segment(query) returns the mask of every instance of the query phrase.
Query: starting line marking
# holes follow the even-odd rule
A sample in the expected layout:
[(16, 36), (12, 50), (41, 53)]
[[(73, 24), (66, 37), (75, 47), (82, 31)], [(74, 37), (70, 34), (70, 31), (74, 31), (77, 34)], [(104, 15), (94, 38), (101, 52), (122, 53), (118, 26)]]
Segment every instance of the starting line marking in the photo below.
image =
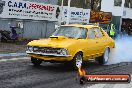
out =
[(10, 53), (8, 54), (0, 54), (0, 57), (9, 56), (27, 56), (27, 54), (25, 53)]
[(0, 62), (12, 61), (21, 60), (26, 60), (27, 58), (27, 60), (31, 58), (29, 57), (20, 57), (18, 58), (5, 59), (0, 59)]

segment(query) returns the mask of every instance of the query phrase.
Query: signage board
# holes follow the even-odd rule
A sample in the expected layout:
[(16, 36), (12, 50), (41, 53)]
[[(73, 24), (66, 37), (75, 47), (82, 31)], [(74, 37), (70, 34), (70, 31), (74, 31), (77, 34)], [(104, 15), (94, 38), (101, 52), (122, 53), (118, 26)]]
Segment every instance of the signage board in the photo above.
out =
[[(69, 14), (70, 12), (69, 16), (70, 14), (69, 18), (69, 22), (72, 23), (89, 23), (90, 13), (90, 9), (86, 9), (73, 7), (70, 7), (70, 11)], [(63, 9), (62, 16), (62, 20), (63, 22), (67, 20), (67, 11), (68, 7), (66, 6), (64, 6)]]
[(104, 24), (102, 23), (106, 24), (109, 23), (112, 19), (112, 13), (110, 12), (105, 12), (101, 11), (99, 12), (95, 11), (91, 11), (90, 14), (90, 22), (93, 23), (98, 23), (96, 22)]
[(11, 18), (26, 19), (41, 20), (57, 21), (58, 21), (58, 19), (60, 12), (60, 7), (56, 5), (47, 4), (41, 3), (32, 2), (19, 0), (0, 0), (0, 17), (3, 18)]

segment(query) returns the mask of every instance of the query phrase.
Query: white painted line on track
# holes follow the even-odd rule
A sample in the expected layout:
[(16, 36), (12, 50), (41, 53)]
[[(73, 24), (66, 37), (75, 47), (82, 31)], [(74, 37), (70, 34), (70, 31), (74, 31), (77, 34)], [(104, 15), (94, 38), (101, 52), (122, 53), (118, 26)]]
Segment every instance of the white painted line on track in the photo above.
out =
[(0, 62), (13, 61), (19, 60), (23, 60), (30, 59), (30, 57), (20, 57), (18, 58), (5, 59), (0, 59)]
[(0, 57), (9, 56), (28, 56), (28, 54), (24, 53), (10, 53), (8, 54), (0, 54)]
[[(86, 88), (132, 88), (132, 82), (131, 82), (127, 84), (96, 84), (92, 86)], [(132, 74), (131, 77), (132, 79)]]

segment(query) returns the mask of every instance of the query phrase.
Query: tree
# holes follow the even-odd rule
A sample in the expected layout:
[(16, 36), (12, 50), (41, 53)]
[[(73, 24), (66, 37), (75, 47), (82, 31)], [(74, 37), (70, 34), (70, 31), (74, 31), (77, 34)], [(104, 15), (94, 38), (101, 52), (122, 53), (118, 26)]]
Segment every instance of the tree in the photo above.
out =
[[(91, 9), (92, 8), (90, 7), (94, 7), (92, 9), (94, 10), (100, 10), (101, 8), (101, 1), (103, 0), (71, 0), (71, 7), (83, 8), (87, 9)], [(64, 0), (64, 6), (67, 6), (68, 2), (68, 0)], [(61, 1), (63, 0), (58, 0), (58, 5), (61, 5)], [(94, 4), (91, 3), (92, 1), (93, 3)]]
[[(90, 0), (71, 0), (71, 7), (86, 8), (90, 8)], [(67, 6), (68, 2), (68, 0), (64, 0), (64, 6)], [(58, 0), (58, 5), (61, 5), (61, 1), (63, 0)]]

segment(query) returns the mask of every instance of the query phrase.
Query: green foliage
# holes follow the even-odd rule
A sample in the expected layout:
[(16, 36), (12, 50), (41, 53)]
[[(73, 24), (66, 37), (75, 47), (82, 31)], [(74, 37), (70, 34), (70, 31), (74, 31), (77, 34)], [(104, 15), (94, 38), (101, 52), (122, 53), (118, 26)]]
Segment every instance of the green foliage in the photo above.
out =
[[(87, 1), (83, 0), (71, 0), (71, 7), (86, 8), (90, 8), (90, 0), (85, 0)], [(64, 0), (64, 6), (67, 6), (68, 2), (68, 0)], [(58, 5), (61, 5), (61, 1), (63, 0), (58, 0)]]

